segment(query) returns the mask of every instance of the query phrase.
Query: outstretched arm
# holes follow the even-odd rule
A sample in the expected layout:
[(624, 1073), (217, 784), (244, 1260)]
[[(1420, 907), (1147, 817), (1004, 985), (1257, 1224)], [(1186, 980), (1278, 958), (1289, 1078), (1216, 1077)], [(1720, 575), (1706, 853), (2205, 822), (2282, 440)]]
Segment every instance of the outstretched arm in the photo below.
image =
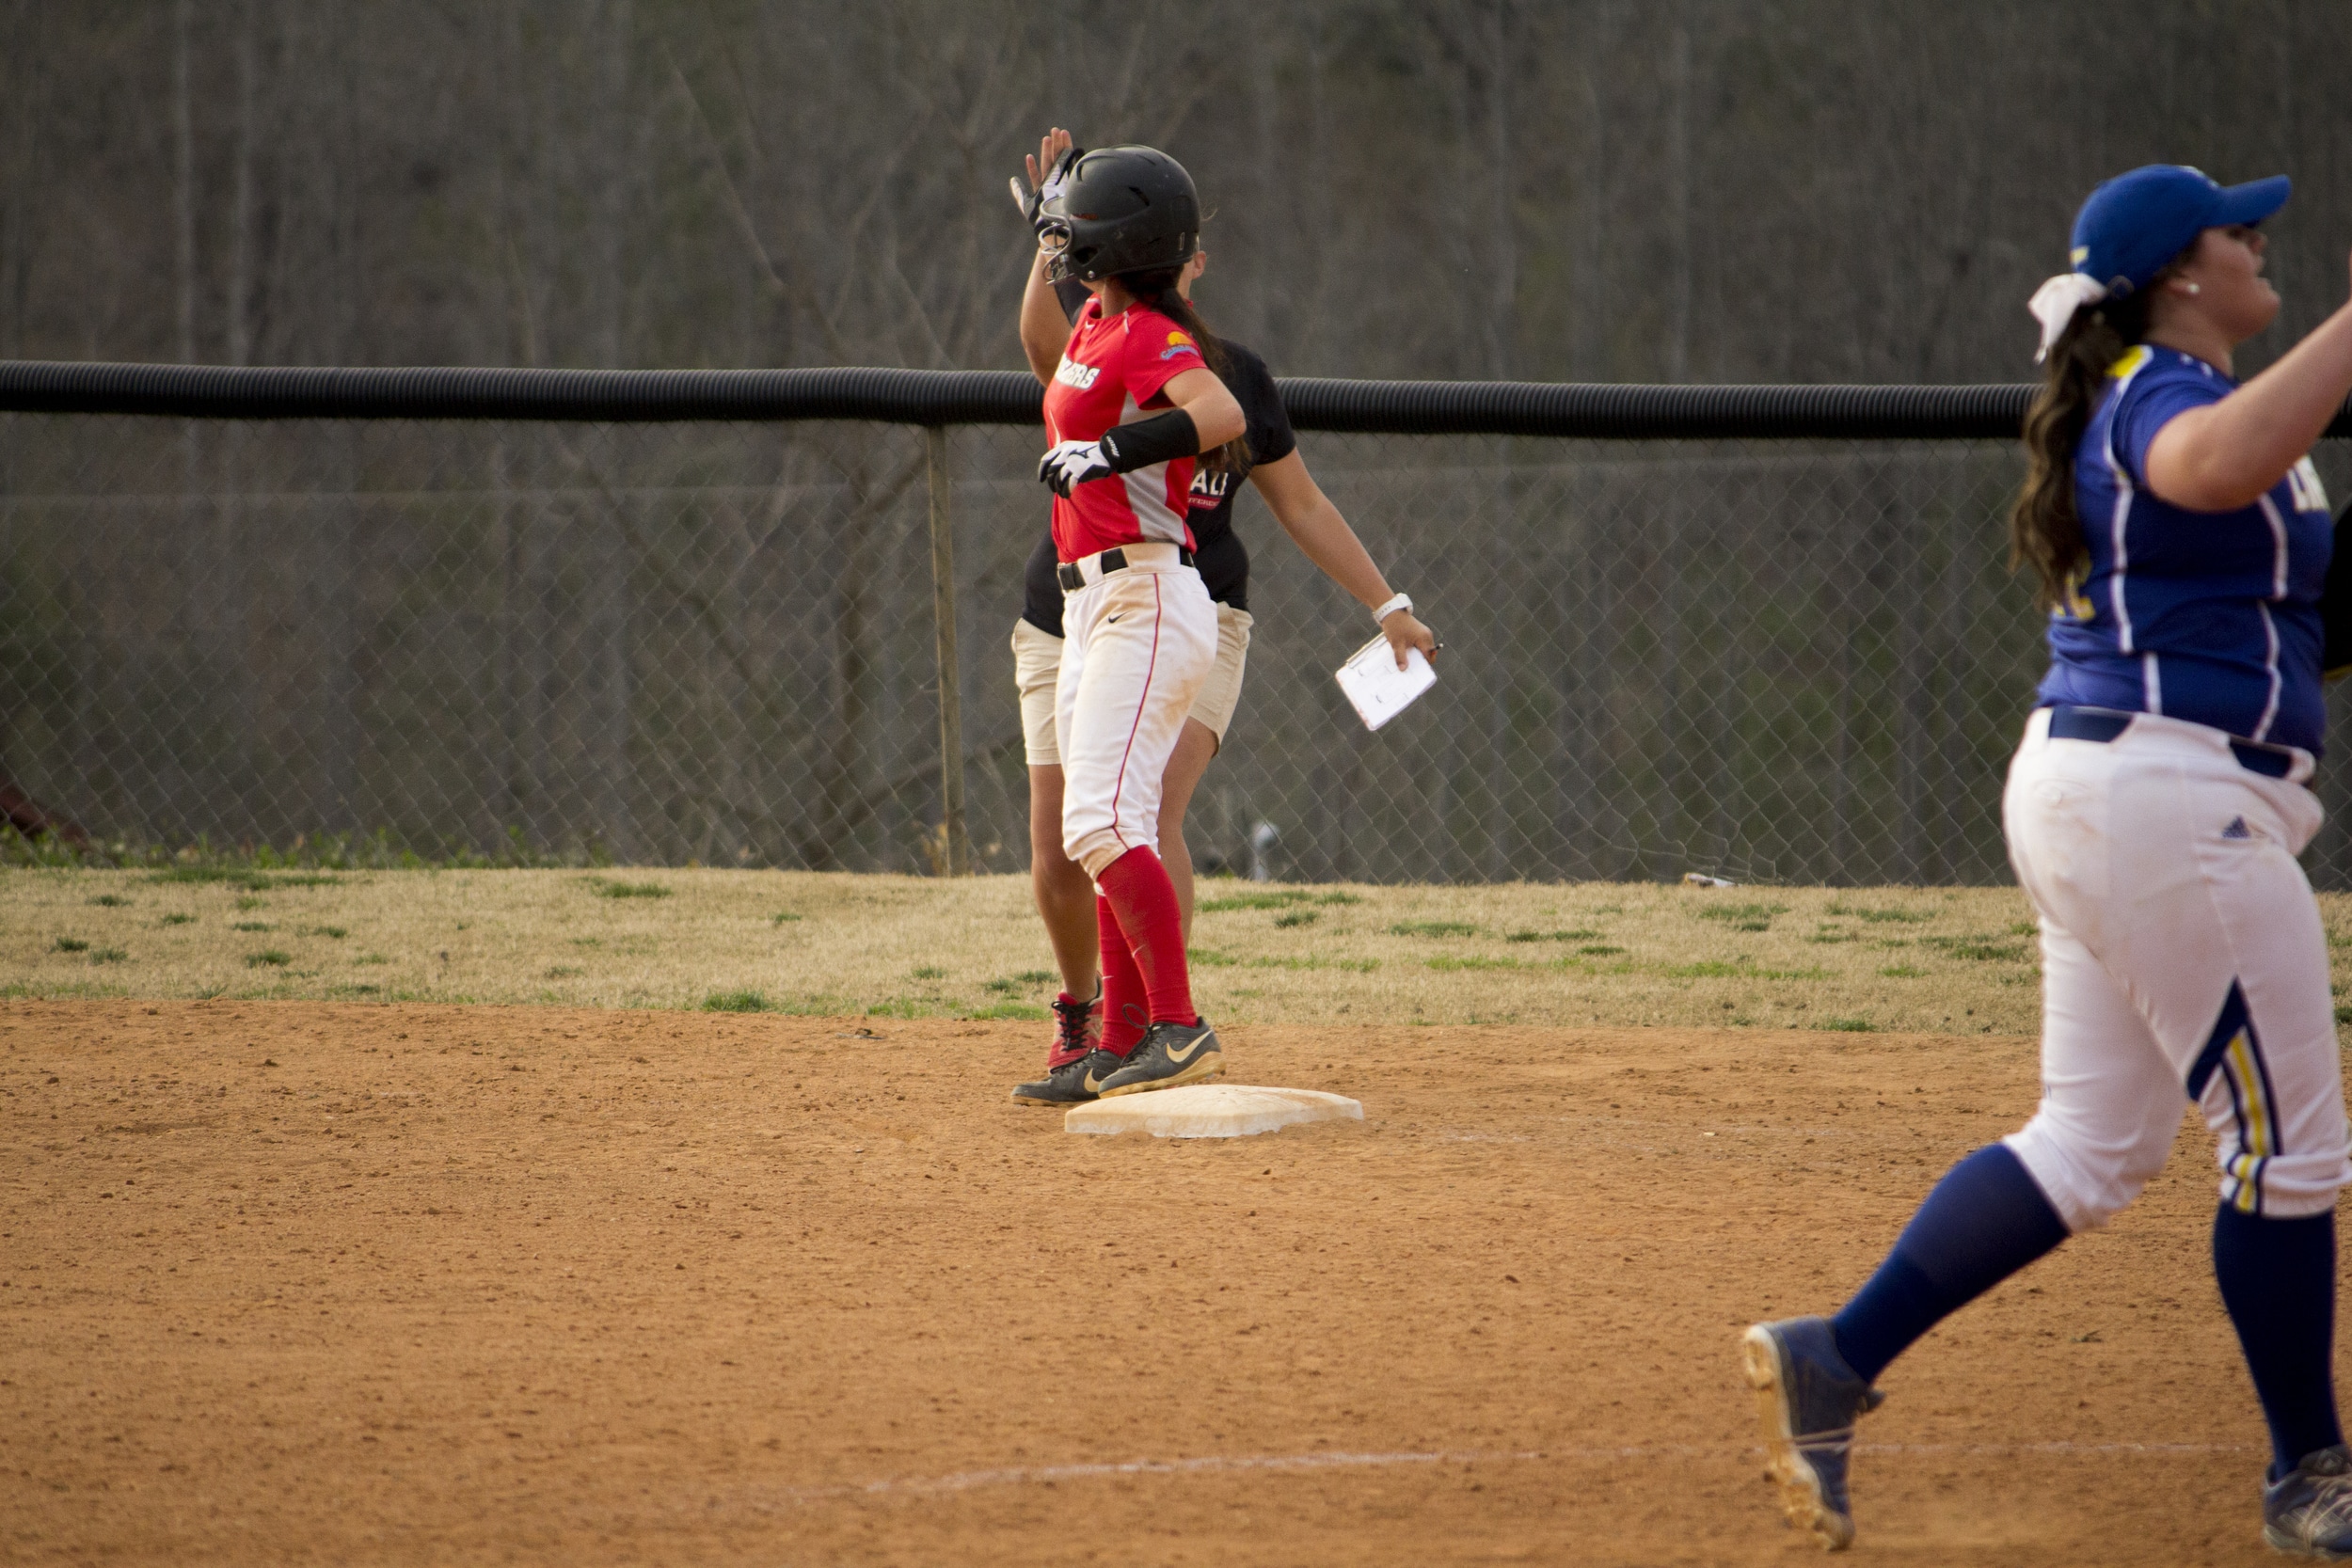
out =
[(1041, 384), (1049, 385), (1072, 329), (1052, 284), (1045, 277), (1048, 257), (1041, 250), (1036, 255), (1025, 285), (1020, 309), (1019, 326), (1022, 344), (1031, 370)]
[[(1278, 460), (1250, 469), (1250, 477), (1285, 531), (1316, 566), (1372, 610), (1393, 596), (1389, 584), (1342, 514), (1314, 481), (1297, 450)], [(1405, 667), (1406, 649), (1418, 647), (1429, 658), (1438, 650), (1434, 633), (1408, 610), (1398, 610), (1379, 623), (1401, 669)]]
[[(1070, 323), (1045, 273), (1047, 258), (1041, 250), (1036, 255), (1024, 292), (1018, 324), (1024, 351), (1033, 372), (1041, 384), (1049, 384), (1070, 333)], [(1041, 139), (1039, 151), (1025, 160), (1031, 192), (1037, 191), (1073, 141), (1070, 131), (1057, 127)]]
[(2334, 313), (2274, 364), (2217, 403), (2183, 412), (2167, 422), (2149, 445), (2146, 460), (2148, 486), (2163, 500), (2197, 512), (2227, 512), (2252, 505), (2310, 451), (2352, 391), (2352, 303)]

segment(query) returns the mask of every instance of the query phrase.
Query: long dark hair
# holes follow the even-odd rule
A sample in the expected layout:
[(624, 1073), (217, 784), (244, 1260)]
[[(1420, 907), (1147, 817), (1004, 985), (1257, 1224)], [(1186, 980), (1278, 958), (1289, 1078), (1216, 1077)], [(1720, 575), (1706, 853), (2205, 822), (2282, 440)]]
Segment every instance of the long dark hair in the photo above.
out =
[(2028, 564), (2037, 578), (2036, 605), (2046, 611), (2065, 606), (2072, 578), (2087, 559), (2085, 538), (2075, 504), (2074, 472), (2081, 438), (2116, 363), (2145, 337), (2155, 290), (2178, 262), (2169, 263), (2147, 286), (2077, 312), (2046, 356), (2042, 381), (2027, 409), (2023, 436), (2029, 459), (2028, 474), (2010, 512), (2010, 571)]
[[(1183, 268), (1168, 267), (1118, 275), (1118, 281), (1136, 298), (1167, 317), (1193, 338), (1208, 369), (1230, 388), (1233, 386), (1232, 360), (1221, 341), (1206, 325), (1196, 309), (1177, 288)], [(1253, 466), (1246, 433), (1200, 455), (1200, 463), (1208, 472), (1230, 475), (1232, 483), (1238, 483)]]

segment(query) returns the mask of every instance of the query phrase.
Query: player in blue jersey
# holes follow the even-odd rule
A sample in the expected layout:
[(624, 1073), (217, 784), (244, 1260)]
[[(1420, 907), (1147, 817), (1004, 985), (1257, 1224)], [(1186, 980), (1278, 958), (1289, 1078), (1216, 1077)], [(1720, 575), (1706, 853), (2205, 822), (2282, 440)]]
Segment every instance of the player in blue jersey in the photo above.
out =
[(1836, 1316), (1758, 1323), (1743, 1336), (1743, 1355), (1787, 1516), (1835, 1550), (1852, 1539), (1846, 1474), (1856, 1418), (1878, 1404), (1880, 1372), (1945, 1316), (2132, 1200), (2168, 1159), (2185, 1096), (2216, 1133), (2222, 1177), (2212, 1241), (2215, 1272), (2273, 1438), (2263, 1499), (2265, 1539), (2280, 1551), (2352, 1560), (2352, 1473), (2332, 1390), (2336, 1194), (2352, 1178), (2324, 926), (2296, 858), (2322, 821), (2310, 781), (2322, 742), (2320, 596), (2331, 550), (2327, 501), (2306, 454), (2352, 389), (2352, 305), (2339, 310), (2275, 365), (2239, 388), (2232, 356), (2278, 314), (2258, 226), (2287, 199), (2284, 177), (2226, 188), (2190, 168), (2155, 165), (2106, 182), (2086, 201), (2073, 231), (2072, 268), (2036, 293), (2046, 375), (2026, 420), (2030, 472), (2011, 515), (2013, 562), (2033, 567), (2047, 609), (2052, 663), (2009, 774), (2003, 816), (2013, 866), (2040, 918), (2043, 963), (2042, 1103), (2025, 1129), (1962, 1160), (1929, 1195), (1878, 1271)]

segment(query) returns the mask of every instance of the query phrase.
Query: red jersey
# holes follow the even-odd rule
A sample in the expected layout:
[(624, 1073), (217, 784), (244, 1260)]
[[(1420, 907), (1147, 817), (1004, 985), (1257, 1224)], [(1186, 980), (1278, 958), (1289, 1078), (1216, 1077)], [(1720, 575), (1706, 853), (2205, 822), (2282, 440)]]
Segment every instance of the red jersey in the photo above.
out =
[[(1141, 413), (1171, 406), (1162, 392), (1167, 383), (1186, 371), (1207, 368), (1193, 337), (1161, 312), (1138, 303), (1105, 320), (1099, 294), (1081, 309), (1043, 402), (1048, 442), (1098, 439), (1114, 426), (1132, 421)], [(1052, 529), (1058, 560), (1069, 562), (1124, 544), (1156, 540), (1194, 546), (1185, 517), (1197, 458), (1188, 456), (1077, 485), (1072, 499), (1054, 500)]]

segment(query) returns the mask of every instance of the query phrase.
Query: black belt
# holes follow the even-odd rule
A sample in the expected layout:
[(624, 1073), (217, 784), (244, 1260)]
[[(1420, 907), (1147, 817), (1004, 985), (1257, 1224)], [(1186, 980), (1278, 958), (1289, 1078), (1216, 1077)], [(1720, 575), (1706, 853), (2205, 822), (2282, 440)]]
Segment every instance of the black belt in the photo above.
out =
[[(1087, 585), (1077, 562), (1064, 562), (1057, 565), (1057, 582), (1065, 593), (1075, 593)], [(1128, 563), (1122, 547), (1114, 547), (1099, 553), (1100, 574), (1106, 576), (1112, 572), (1126, 569)], [(1179, 546), (1178, 564), (1183, 567), (1194, 567), (1197, 558), (1191, 549)]]
[[(2137, 715), (2124, 711), (2055, 704), (2050, 709), (2049, 736), (2103, 744), (2112, 742), (2127, 729)], [(2240, 766), (2267, 777), (2284, 779), (2293, 771), (2294, 753), (2277, 747), (2230, 736), (2229, 746)]]

